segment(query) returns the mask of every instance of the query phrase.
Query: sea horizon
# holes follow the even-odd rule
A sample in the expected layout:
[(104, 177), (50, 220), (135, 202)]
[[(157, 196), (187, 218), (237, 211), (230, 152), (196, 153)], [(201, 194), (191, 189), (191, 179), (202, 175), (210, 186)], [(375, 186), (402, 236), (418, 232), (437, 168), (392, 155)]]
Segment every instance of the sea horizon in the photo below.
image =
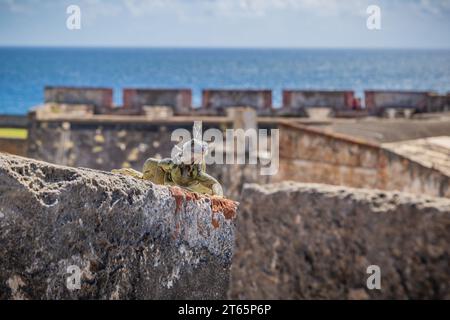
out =
[(347, 47), (319, 46), (315, 47), (309, 46), (301, 47), (291, 46), (293, 47), (275, 46), (178, 46), (174, 45), (160, 46), (150, 46), (108, 45), (93, 45), (95, 46), (87, 45), (26, 45), (0, 44), (0, 49), (8, 48), (53, 49), (182, 49), (198, 49), (205, 50), (209, 49), (214, 50), (290, 50), (360, 50), (364, 51), (377, 50), (420, 51), (450, 51), (450, 47), (390, 47), (386, 46), (360, 47), (357, 46), (353, 47), (349, 46)]
[(49, 46), (0, 46), (0, 114), (26, 114), (31, 107), (43, 103), (43, 90), (45, 86), (78, 86), (109, 87), (114, 89), (114, 104), (121, 105), (123, 88), (189, 88), (193, 90), (193, 104), (198, 107), (201, 103), (201, 89), (224, 88), (272, 89), (273, 93), (273, 103), (276, 107), (281, 105), (281, 90), (286, 89), (339, 90), (353, 90), (362, 98), (363, 90), (405, 90), (434, 91), (442, 94), (450, 91), (450, 48), (322, 48), (206, 47), (131, 47)]

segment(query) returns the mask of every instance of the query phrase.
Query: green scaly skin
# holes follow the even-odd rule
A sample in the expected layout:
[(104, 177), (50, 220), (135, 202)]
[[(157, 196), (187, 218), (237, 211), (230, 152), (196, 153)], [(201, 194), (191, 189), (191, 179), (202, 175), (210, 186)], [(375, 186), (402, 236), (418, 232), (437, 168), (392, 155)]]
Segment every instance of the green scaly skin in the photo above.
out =
[(223, 196), (222, 188), (219, 182), (214, 178), (206, 173), (206, 164), (177, 164), (172, 159), (168, 158), (160, 160), (152, 158), (148, 158), (143, 167), (142, 173), (133, 169), (125, 168), (111, 171), (111, 172), (131, 176), (138, 179), (148, 180), (156, 184), (174, 186), (178, 186), (183, 188), (192, 192), (219, 196)]

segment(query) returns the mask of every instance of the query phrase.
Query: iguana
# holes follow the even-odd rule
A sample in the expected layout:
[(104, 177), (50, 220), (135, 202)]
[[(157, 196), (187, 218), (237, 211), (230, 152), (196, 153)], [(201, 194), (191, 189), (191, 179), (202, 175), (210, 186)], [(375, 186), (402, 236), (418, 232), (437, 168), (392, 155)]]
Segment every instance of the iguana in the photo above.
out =
[(193, 192), (221, 196), (223, 196), (222, 188), (219, 182), (214, 178), (206, 173), (206, 165), (204, 159), (208, 151), (208, 147), (207, 143), (200, 141), (196, 139), (192, 139), (184, 144), (179, 153), (176, 154), (174, 158), (170, 158), (160, 159), (150, 158), (145, 161), (143, 168), (142, 173), (130, 168), (125, 168), (113, 170), (111, 172), (131, 176), (138, 179), (148, 180), (156, 184), (165, 185), (179, 186)]

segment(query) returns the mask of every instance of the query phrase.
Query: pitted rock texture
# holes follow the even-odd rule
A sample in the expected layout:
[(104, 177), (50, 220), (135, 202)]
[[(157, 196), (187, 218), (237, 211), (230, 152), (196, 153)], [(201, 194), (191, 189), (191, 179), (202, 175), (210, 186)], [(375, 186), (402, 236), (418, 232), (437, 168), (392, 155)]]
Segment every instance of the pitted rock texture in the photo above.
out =
[[(115, 174), (87, 169), (75, 169), (8, 155), (0, 154), (0, 299), (214, 299), (226, 297), (229, 282), (230, 268), (234, 242), (234, 220), (237, 203), (228, 200), (208, 197), (185, 192), (178, 188), (169, 188)], [(76, 266), (81, 272), (81, 289), (69, 290), (67, 286), (67, 278), (76, 280), (68, 271), (69, 266)]]
[[(236, 248), (233, 260), (230, 298), (272, 299), (450, 299), (450, 200), (445, 198), (434, 198), (398, 193), (340, 187), (326, 185), (285, 182), (263, 186), (248, 183), (243, 189), (239, 215), (237, 221)], [(367, 285), (367, 269), (372, 264), (381, 268), (381, 290), (368, 290)]]

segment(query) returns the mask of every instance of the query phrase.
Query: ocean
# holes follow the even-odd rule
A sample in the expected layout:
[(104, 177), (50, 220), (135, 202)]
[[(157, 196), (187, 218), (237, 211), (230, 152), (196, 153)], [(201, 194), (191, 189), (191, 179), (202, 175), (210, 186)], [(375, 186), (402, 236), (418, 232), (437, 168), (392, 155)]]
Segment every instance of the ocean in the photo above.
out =
[(273, 90), (274, 106), (280, 105), (282, 88), (319, 89), (354, 89), (360, 96), (365, 89), (431, 90), (443, 93), (450, 91), (450, 50), (409, 50), (379, 49), (375, 50), (349, 49), (185, 49), (103, 48), (0, 48), (0, 114), (25, 114), (28, 109), (43, 102), (43, 87), (48, 85), (113, 87), (115, 104), (120, 105), (122, 98), (121, 89), (125, 87), (189, 88), (193, 90), (194, 106), (201, 105), (201, 90), (205, 88), (265, 88)]

